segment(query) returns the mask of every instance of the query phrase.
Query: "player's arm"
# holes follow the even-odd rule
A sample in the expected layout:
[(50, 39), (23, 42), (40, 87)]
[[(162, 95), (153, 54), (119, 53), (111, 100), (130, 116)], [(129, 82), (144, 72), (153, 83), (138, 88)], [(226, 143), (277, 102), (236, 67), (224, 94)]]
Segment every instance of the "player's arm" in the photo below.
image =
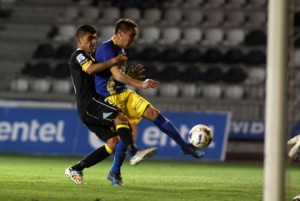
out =
[(85, 71), (89, 74), (92, 75), (99, 72), (109, 68), (116, 65), (120, 65), (127, 61), (127, 57), (123, 54), (121, 54), (107, 61), (98, 63), (92, 63), (87, 67)]
[(145, 81), (141, 81), (136, 79), (134, 79), (122, 72), (119, 66), (114, 66), (110, 68), (110, 70), (113, 75), (115, 79), (116, 80), (124, 84), (132, 86), (139, 88), (145, 89), (148, 88), (154, 88), (159, 86), (159, 82), (156, 81), (151, 79), (146, 79)]

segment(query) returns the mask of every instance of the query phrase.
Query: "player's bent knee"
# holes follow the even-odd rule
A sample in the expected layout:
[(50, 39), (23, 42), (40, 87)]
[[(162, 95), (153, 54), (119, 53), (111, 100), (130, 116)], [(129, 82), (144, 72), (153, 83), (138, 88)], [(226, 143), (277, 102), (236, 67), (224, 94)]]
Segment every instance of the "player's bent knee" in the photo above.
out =
[(109, 141), (108, 139), (106, 143), (109, 148), (114, 151), (117, 143), (119, 142), (119, 138), (117, 137), (112, 137), (114, 138), (110, 138)]
[(151, 121), (153, 121), (157, 118), (160, 113), (160, 111), (152, 106), (150, 106), (152, 105), (148, 106), (144, 112), (143, 117)]
[(128, 125), (128, 120), (126, 116), (122, 114), (119, 114), (115, 119), (114, 123), (115, 121), (115, 125), (124, 124)]

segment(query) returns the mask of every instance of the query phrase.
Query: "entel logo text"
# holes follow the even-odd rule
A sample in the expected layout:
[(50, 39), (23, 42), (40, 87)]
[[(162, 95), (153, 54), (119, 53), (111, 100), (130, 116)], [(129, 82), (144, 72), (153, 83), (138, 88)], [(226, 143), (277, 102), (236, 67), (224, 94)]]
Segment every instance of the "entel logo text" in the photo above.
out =
[(0, 141), (10, 141), (33, 142), (37, 142), (52, 143), (50, 142), (64, 143), (65, 139), (63, 135), (64, 125), (64, 121), (60, 120), (56, 123), (48, 122), (42, 124), (36, 119), (34, 119), (30, 121), (32, 122), (25, 122), (23, 121), (19, 122), (15, 122), (1, 121), (0, 124)]

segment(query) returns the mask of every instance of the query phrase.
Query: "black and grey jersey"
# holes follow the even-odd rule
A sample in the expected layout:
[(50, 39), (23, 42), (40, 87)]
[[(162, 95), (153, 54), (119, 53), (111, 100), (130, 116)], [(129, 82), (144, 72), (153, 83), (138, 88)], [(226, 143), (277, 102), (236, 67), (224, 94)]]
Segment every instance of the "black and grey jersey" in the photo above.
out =
[(77, 49), (76, 51), (72, 53), (69, 63), (71, 76), (74, 89), (76, 97), (77, 107), (78, 112), (81, 119), (83, 119), (84, 116), (86, 112), (88, 106), (92, 99), (97, 96), (95, 91), (94, 82), (94, 76), (89, 74), (85, 72), (88, 67), (95, 62), (94, 58), (90, 55), (89, 55), (81, 49)]

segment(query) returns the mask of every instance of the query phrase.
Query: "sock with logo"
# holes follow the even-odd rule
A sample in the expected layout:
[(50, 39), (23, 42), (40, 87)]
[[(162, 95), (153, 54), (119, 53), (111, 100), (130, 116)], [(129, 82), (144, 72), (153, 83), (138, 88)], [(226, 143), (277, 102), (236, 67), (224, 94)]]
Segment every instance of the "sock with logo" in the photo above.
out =
[(92, 166), (96, 164), (109, 157), (113, 152), (106, 144), (105, 145), (97, 149), (91, 153), (83, 159), (76, 164), (71, 167), (74, 170), (80, 171), (84, 169)]
[(158, 116), (153, 122), (159, 129), (173, 139), (181, 148), (181, 149), (185, 149), (187, 145), (187, 144), (180, 135), (179, 132), (173, 124), (166, 118), (161, 114), (158, 115)]

